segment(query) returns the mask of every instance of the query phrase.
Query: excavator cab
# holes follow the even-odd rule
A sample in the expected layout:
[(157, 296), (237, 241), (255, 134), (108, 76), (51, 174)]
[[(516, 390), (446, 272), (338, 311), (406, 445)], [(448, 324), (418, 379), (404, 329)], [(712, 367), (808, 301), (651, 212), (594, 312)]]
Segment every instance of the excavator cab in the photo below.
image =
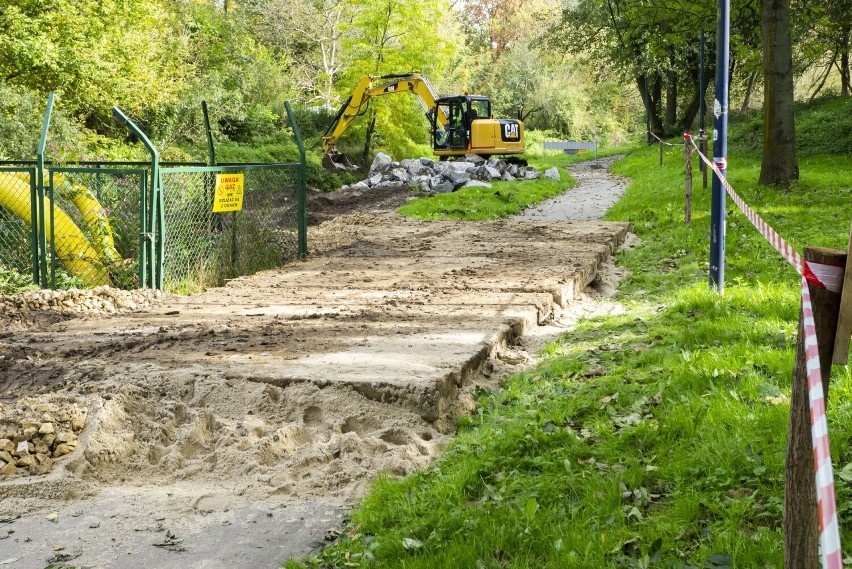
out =
[[(485, 97), (465, 96), (439, 98), (430, 113), (430, 121), (432, 125), (433, 143), (434, 150), (466, 150), (470, 148), (471, 125), (475, 119), (491, 119), (491, 104), (489, 99)], [(440, 117), (446, 117), (447, 121), (440, 123)]]

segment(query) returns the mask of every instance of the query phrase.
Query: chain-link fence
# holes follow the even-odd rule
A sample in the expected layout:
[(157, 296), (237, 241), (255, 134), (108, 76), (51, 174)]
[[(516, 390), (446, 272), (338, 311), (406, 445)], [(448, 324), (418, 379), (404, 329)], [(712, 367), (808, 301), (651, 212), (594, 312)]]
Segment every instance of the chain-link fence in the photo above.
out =
[[(116, 106), (112, 112), (143, 144), (152, 157), (149, 162), (88, 162), (61, 166), (45, 162), (45, 150), (54, 96), (49, 94), (36, 161), (0, 161), (0, 293), (13, 292), (31, 283), (48, 288), (88, 287), (108, 285), (125, 288), (150, 287), (185, 292), (223, 283), (227, 279), (278, 266), (307, 253), (305, 166), (304, 147), (288, 101), (284, 105), (300, 154), (299, 163), (208, 166), (196, 163), (161, 164), (158, 152), (145, 133)], [(216, 162), (206, 105), (202, 101), (210, 164)], [(226, 176), (240, 182), (216, 185), (219, 178)]]
[[(165, 222), (163, 270), (165, 291), (187, 292), (224, 283), (227, 279), (278, 266), (298, 256), (298, 164), (270, 164), (191, 168), (161, 168)], [(244, 184), (242, 206), (239, 211), (213, 213), (217, 174), (243, 174)]]
[(46, 228), (48, 248), (46, 257), (51, 288), (85, 287), (109, 285), (124, 289), (139, 288), (144, 283), (145, 241), (147, 237), (147, 205), (151, 200), (147, 186), (147, 171), (143, 169), (111, 168), (58, 167), (49, 169), (48, 200), (50, 206)]
[(31, 209), (36, 200), (35, 181), (36, 172), (34, 168), (5, 168), (0, 168), (0, 294), (12, 292), (33, 283), (34, 243), (35, 234), (32, 225)]

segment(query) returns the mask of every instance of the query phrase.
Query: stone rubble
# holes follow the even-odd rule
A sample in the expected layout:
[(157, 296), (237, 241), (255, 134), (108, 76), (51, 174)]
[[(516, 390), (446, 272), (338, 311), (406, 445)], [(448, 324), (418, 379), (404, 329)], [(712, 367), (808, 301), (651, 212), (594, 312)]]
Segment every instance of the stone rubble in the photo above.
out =
[(14, 404), (0, 404), (0, 481), (14, 477), (41, 475), (46, 474), (52, 470), (55, 460), (71, 453), (76, 449), (79, 436), (86, 424), (87, 409), (75, 397), (53, 397), (49, 399), (41, 398), (25, 398), (17, 400)]
[(495, 158), (489, 160), (474, 154), (467, 154), (463, 160), (447, 161), (434, 161), (428, 158), (408, 159), (396, 162), (388, 155), (380, 152), (376, 156), (372, 164), (367, 178), (354, 184), (342, 187), (341, 191), (363, 191), (371, 189), (384, 189), (410, 186), (432, 195), (451, 192), (463, 187), (476, 186), (491, 187), (489, 182), (498, 181), (509, 181), (537, 179), (540, 175), (536, 168), (516, 164)]
[(0, 295), (0, 316), (7, 316), (29, 311), (50, 310), (61, 312), (69, 312), (87, 315), (113, 314), (123, 312), (129, 312), (147, 308), (158, 302), (162, 297), (162, 291), (150, 289), (142, 289), (127, 291), (105, 286), (101, 286), (86, 290), (77, 289), (61, 290), (26, 290), (13, 295)]

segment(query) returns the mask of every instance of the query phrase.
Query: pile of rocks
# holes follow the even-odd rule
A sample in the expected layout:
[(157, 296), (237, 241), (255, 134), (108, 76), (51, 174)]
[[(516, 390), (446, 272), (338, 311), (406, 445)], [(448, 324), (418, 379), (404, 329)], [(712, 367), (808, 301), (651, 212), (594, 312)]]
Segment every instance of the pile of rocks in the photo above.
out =
[(86, 425), (87, 411), (72, 398), (68, 400), (59, 400), (49, 401), (34, 399), (19, 399), (15, 405), (0, 405), (0, 479), (18, 476), (47, 474), (53, 468), (54, 460), (70, 453), (76, 449), (79, 435)]
[[(428, 158), (410, 159), (395, 162), (388, 154), (378, 153), (371, 166), (368, 178), (352, 185), (342, 187), (343, 191), (352, 190), (359, 191), (410, 186), (432, 195), (454, 191), (460, 188), (474, 185), (490, 187), (489, 181), (509, 181), (537, 179), (541, 175), (535, 168), (521, 165), (494, 158), (487, 160), (475, 154), (467, 154), (463, 160), (440, 162)], [(559, 179), (559, 171), (554, 168), (544, 174), (548, 177)]]
[(106, 286), (100, 286), (89, 290), (72, 289), (68, 290), (29, 290), (13, 295), (0, 295), (0, 315), (9, 315), (21, 312), (40, 310), (51, 310), (63, 312), (72, 312), (89, 315), (104, 314), (132, 311), (146, 308), (157, 302), (163, 296), (160, 290), (144, 289), (126, 291)]

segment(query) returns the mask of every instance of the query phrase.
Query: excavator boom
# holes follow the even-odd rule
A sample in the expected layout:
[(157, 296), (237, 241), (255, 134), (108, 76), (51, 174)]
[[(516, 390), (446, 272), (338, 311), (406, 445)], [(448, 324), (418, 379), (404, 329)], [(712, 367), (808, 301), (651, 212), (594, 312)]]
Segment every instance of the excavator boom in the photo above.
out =
[[(328, 154), (334, 147), (340, 137), (354, 119), (364, 113), (370, 100), (377, 96), (406, 92), (411, 92), (417, 95), (427, 117), (435, 105), (438, 95), (426, 77), (417, 71), (408, 73), (374, 76), (366, 75), (359, 81), (352, 94), (341, 107), (334, 119), (327, 129), (322, 140), (324, 153)], [(439, 116), (440, 121), (444, 123), (447, 119), (442, 110)]]

